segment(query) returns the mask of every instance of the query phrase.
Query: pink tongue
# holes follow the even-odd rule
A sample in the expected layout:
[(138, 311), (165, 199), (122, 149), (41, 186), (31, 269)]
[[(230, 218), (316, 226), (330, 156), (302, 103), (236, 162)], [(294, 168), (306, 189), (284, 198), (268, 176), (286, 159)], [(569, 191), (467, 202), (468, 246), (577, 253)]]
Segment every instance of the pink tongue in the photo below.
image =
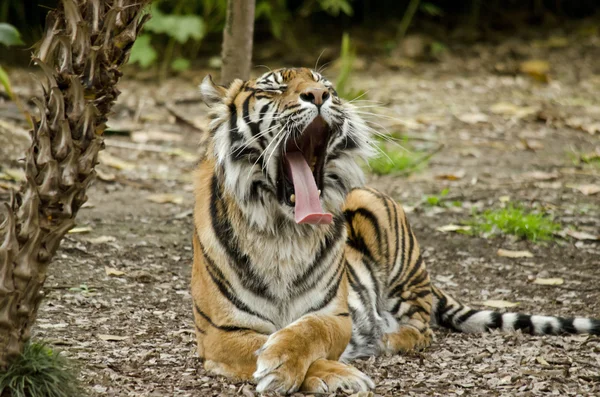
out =
[(286, 154), (286, 158), (289, 168), (295, 191), (295, 221), (299, 224), (305, 223), (312, 224), (330, 224), (332, 221), (332, 214), (323, 212), (315, 180), (309, 166), (301, 152), (292, 152)]

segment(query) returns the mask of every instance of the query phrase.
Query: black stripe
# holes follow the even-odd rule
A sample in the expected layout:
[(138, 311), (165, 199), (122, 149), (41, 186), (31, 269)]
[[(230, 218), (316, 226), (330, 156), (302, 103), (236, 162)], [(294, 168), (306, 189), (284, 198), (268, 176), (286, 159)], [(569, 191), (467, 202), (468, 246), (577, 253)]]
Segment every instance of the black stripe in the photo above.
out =
[(350, 313), (348, 312), (342, 312), (344, 313), (340, 313), (336, 314), (336, 316), (347, 317), (351, 316), (350, 315)]
[(502, 314), (495, 311), (491, 313), (490, 318), (490, 323), (486, 324), (486, 331), (490, 331), (494, 329), (501, 329), (503, 326), (503, 321)]
[(338, 215), (335, 215), (333, 222), (333, 228), (319, 247), (319, 250), (311, 264), (303, 274), (297, 276), (294, 280), (291, 285), (296, 286), (294, 297), (310, 289), (314, 288), (315, 284), (319, 282), (321, 278), (317, 277), (308, 285), (306, 284), (311, 275), (313, 275), (318, 269), (327, 265), (330, 262), (324, 260), (330, 252), (336, 245), (342, 234), (345, 225), (344, 224)]
[(230, 123), (229, 127), (230, 131), (229, 130), (231, 144), (235, 143), (243, 139), (242, 135), (239, 131), (237, 124), (237, 109), (234, 103), (229, 104), (230, 114)]
[[(402, 281), (398, 284), (388, 293), (388, 297), (393, 297), (400, 293), (412, 284), (408, 283), (415, 275), (419, 270), (422, 270), (422, 259), (419, 254), (419, 258), (410, 271), (405, 277), (402, 277)], [(397, 280), (404, 272), (399, 272), (397, 276), (391, 285), (394, 285)], [(426, 274), (424, 270), (422, 272)]]
[[(264, 281), (257, 277), (253, 271), (253, 264), (248, 256), (240, 252), (239, 248), (235, 246), (237, 238), (234, 234), (232, 226), (229, 221), (227, 211), (224, 205), (223, 198), (221, 193), (216, 175), (213, 175), (211, 186), (211, 192), (210, 211), (211, 221), (215, 234), (221, 245), (225, 250), (230, 259), (228, 262), (238, 277), (243, 287), (257, 295), (272, 300), (276, 299), (269, 293), (267, 286)], [(219, 208), (223, 212), (219, 215)]]
[[(318, 305), (313, 307), (308, 310), (305, 314), (313, 312), (320, 310), (329, 304), (337, 294), (338, 290), (339, 290), (339, 286), (344, 275), (344, 269), (339, 272), (339, 276), (332, 287), (331, 287), (322, 301)], [(329, 285), (333, 279), (337, 276), (338, 272), (336, 272), (332, 278), (328, 283)]]
[(257, 161), (261, 154), (261, 151), (255, 148), (245, 146), (231, 149), (233, 154), (232, 159), (234, 161), (248, 161), (253, 162)]
[(558, 319), (560, 323), (562, 332), (567, 333), (575, 334), (577, 333), (577, 329), (575, 327), (573, 321), (575, 320), (572, 318), (561, 318), (559, 317)]
[(225, 325), (218, 325), (213, 322), (205, 313), (201, 311), (197, 304), (194, 305), (194, 306), (197, 313), (202, 317), (213, 327), (226, 332), (236, 332), (245, 331), (258, 332), (253, 330), (249, 328), (233, 326)]
[(195, 327), (196, 331), (200, 333), (201, 334), (206, 334), (206, 331), (202, 330), (199, 326), (195, 324)]
[(259, 318), (269, 323), (274, 324), (271, 320), (256, 312), (251, 309), (232, 292), (233, 288), (221, 271), (211, 258), (203, 251), (202, 252), (203, 256), (207, 265), (208, 272), (211, 278), (223, 296), (229, 300), (237, 309)]
[(395, 251), (391, 265), (390, 270), (391, 272), (397, 262), (400, 246), (400, 239), (398, 227), (398, 222), (399, 222), (397, 210), (395, 203), (392, 204), (393, 216), (393, 220), (395, 239)]
[(545, 324), (542, 331), (543, 334), (550, 335), (555, 333), (554, 328), (551, 322), (549, 322)]
[(517, 330), (521, 330), (524, 332), (532, 334), (534, 333), (534, 329), (533, 325), (531, 321), (531, 316), (529, 315), (521, 314), (517, 314), (517, 318), (513, 325), (514, 329)]

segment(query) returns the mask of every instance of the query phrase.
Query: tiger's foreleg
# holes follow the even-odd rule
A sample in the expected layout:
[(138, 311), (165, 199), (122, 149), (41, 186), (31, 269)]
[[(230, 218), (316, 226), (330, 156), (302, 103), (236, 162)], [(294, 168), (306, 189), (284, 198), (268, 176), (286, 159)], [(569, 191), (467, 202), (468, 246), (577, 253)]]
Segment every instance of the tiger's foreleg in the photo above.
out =
[(326, 312), (307, 314), (286, 327), (270, 335), (267, 341), (258, 352), (257, 369), (253, 376), (257, 382), (257, 392), (270, 390), (286, 394), (301, 389), (308, 392), (321, 392), (334, 391), (343, 386), (357, 391), (366, 390), (375, 386), (368, 377), (353, 367), (337, 362), (350, 340), (352, 329), (351, 320), (346, 301), (347, 288), (347, 277), (343, 271), (337, 295), (330, 304)]

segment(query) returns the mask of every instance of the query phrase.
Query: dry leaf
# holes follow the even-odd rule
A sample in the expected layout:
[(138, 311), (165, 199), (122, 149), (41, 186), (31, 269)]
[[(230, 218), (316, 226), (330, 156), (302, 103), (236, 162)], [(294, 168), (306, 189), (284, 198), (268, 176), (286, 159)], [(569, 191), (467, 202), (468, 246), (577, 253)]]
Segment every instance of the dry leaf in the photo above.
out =
[(509, 308), (518, 306), (520, 304), (517, 302), (513, 302), (502, 300), (486, 300), (480, 303), (482, 304), (482, 305), (494, 308)]
[(510, 196), (506, 195), (505, 196), (501, 196), (497, 199), (501, 202), (504, 203), (506, 203), (510, 201)]
[(600, 240), (600, 235), (596, 235), (586, 232), (581, 231), (577, 231), (569, 229), (570, 230), (566, 230), (566, 235), (568, 235), (578, 240)]
[(362, 391), (357, 393), (356, 393), (349, 396), (350, 397), (374, 397), (374, 393), (371, 391)]
[(539, 81), (547, 83), (549, 79), (550, 64), (546, 61), (542, 60), (529, 60), (521, 63), (519, 68), (522, 73), (527, 74)]
[(134, 164), (127, 162), (105, 152), (99, 152), (99, 162), (102, 164), (118, 170), (124, 170), (136, 168)]
[(598, 193), (600, 193), (600, 185), (590, 184), (585, 184), (581, 185), (573, 186), (573, 188), (574, 188), (582, 193), (587, 196), (590, 195), (594, 195)]
[(556, 179), (560, 177), (560, 173), (556, 172), (557, 171), (552, 172), (534, 171), (530, 172), (528, 172), (522, 175), (524, 178), (528, 179), (532, 179), (544, 181)]
[(23, 169), (15, 168), (7, 168), (0, 172), (0, 179), (11, 181), (20, 182), (25, 180), (25, 172)]
[(106, 275), (111, 276), (120, 276), (125, 275), (125, 272), (119, 270), (114, 268), (105, 266), (105, 269)]
[(507, 117), (514, 117), (520, 119), (534, 114), (538, 111), (538, 107), (526, 106), (518, 106), (511, 103), (505, 102), (498, 102), (490, 107), (490, 111), (495, 114), (500, 115)]
[(515, 251), (502, 249), (498, 249), (497, 254), (498, 256), (512, 258), (530, 258), (534, 256), (531, 252), (527, 251)]
[(148, 200), (156, 203), (163, 204), (167, 203), (178, 204), (182, 204), (183, 202), (183, 198), (182, 196), (173, 194), (166, 193), (164, 194), (155, 194), (148, 196), (147, 197)]
[(108, 172), (103, 171), (101, 168), (97, 167), (95, 171), (98, 178), (99, 179), (106, 182), (112, 182), (116, 180), (116, 178), (115, 174)]
[(484, 123), (488, 121), (488, 116), (482, 113), (468, 113), (457, 116), (459, 120), (467, 124), (471, 124)]
[(522, 144), (524, 149), (527, 150), (536, 152), (535, 151), (543, 149), (544, 147), (543, 143), (537, 140), (534, 140), (522, 138), (521, 140), (521, 144)]
[(100, 236), (86, 239), (89, 243), (96, 244), (100, 244), (112, 242), (116, 241), (116, 237), (112, 236), (108, 236), (102, 235), (104, 236)]
[(83, 227), (75, 227), (69, 230), (68, 233), (71, 234), (75, 234), (88, 233), (92, 231), (93, 230), (91, 227), (87, 226)]
[(561, 285), (564, 283), (564, 279), (560, 278), (537, 278), (533, 280), (533, 284), (544, 285)]
[(539, 356), (537, 358), (536, 356), (536, 361), (540, 364), (545, 366), (549, 366), (549, 364), (543, 357)]
[(97, 337), (102, 340), (107, 341), (121, 341), (126, 340), (130, 337), (113, 335), (103, 334), (98, 334)]
[(435, 229), (438, 231), (442, 232), (446, 232), (467, 231), (471, 230), (471, 226), (465, 226), (450, 224), (439, 227)]
[(150, 141), (154, 141), (179, 142), (183, 140), (183, 136), (180, 134), (171, 133), (167, 132), (154, 130), (155, 131), (136, 131), (131, 134), (131, 141), (138, 143), (146, 143)]
[(460, 170), (454, 173), (450, 173), (437, 175), (435, 177), (436, 179), (449, 180), (453, 181), (461, 179), (465, 176), (466, 173), (465, 170)]

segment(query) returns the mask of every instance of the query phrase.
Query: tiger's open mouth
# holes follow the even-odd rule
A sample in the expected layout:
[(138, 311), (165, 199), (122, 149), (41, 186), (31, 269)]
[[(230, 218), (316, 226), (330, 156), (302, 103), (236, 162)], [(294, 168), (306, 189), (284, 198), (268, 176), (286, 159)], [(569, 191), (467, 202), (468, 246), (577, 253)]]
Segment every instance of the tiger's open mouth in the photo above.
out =
[(290, 139), (284, 148), (281, 158), (279, 175), (278, 191), (279, 199), (286, 204), (295, 208), (295, 219), (297, 223), (322, 224), (332, 223), (332, 215), (323, 211), (320, 201), (320, 196), (323, 189), (324, 170), (327, 147), (331, 133), (331, 129), (321, 116), (317, 116), (296, 139)]

